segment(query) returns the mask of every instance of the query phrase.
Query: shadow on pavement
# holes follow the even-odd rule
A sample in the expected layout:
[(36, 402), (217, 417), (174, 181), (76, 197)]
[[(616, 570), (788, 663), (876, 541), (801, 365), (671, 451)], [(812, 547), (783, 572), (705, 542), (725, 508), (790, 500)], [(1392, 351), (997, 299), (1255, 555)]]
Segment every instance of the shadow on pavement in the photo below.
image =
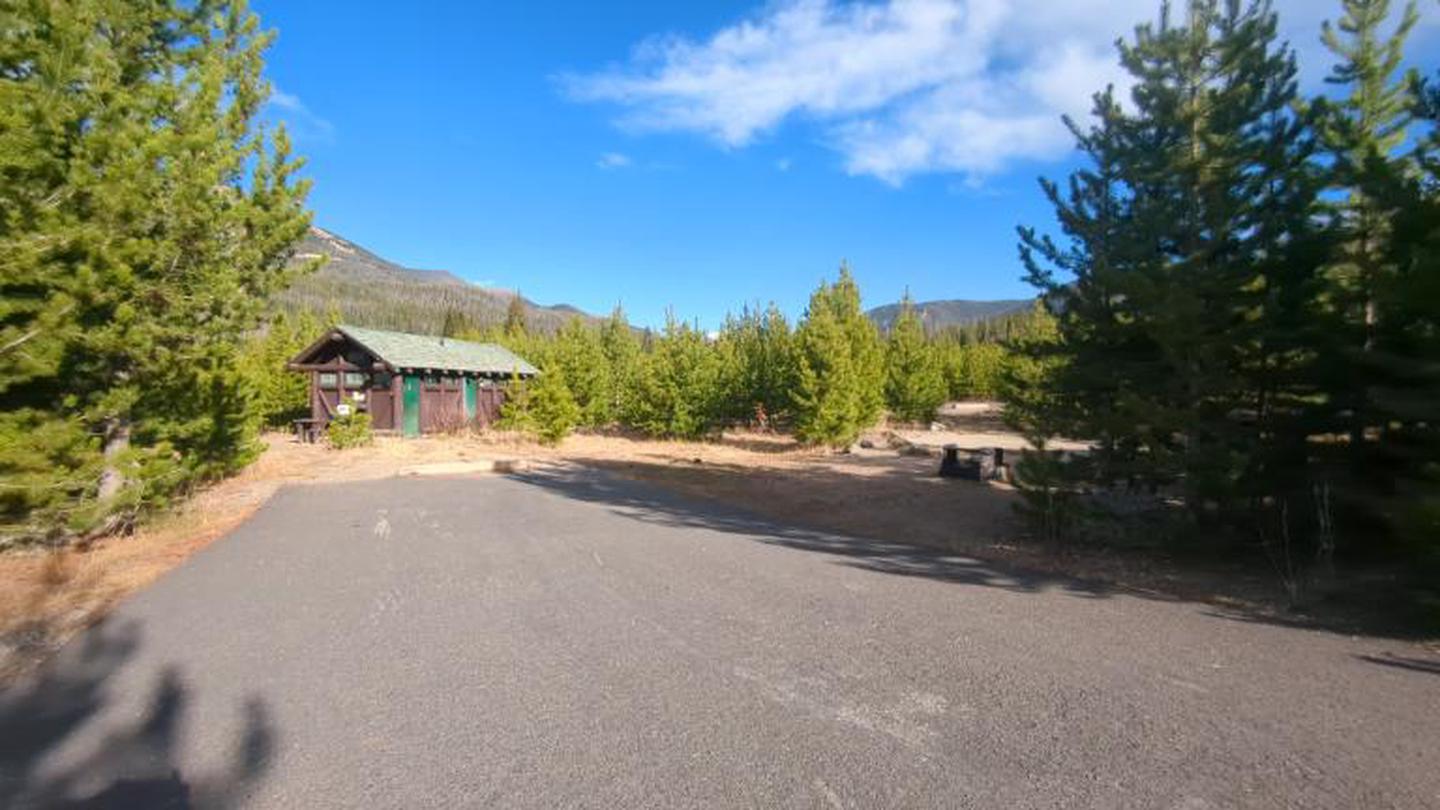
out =
[[(870, 470), (860, 477), (822, 469), (803, 472), (760, 470), (713, 463), (688, 465), (671, 462), (587, 463), (532, 470), (515, 478), (571, 498), (605, 505), (616, 513), (653, 524), (702, 528), (745, 535), (760, 542), (835, 555), (846, 565), (890, 574), (1026, 592), (1059, 591), (1086, 598), (1103, 598), (1119, 594), (1152, 601), (1181, 602), (1204, 606), (1202, 613), (1214, 619), (1407, 640), (1428, 637), (1424, 628), (1406, 624), (1385, 613), (1338, 609), (1289, 613), (1276, 604), (1278, 589), (1255, 574), (1241, 572), (1238, 565), (1223, 564), (1208, 572), (1186, 570), (1158, 577), (1144, 573), (1146, 550), (1136, 552), (1137, 564), (1128, 566), (1123, 555), (1093, 555), (1111, 562), (1113, 570), (1101, 566), (1096, 577), (1049, 569), (1039, 549), (1019, 554), (1016, 561), (981, 559), (942, 549), (959, 533), (973, 534), (990, 525), (991, 536), (980, 541), (1018, 546), (1004, 527), (1014, 498), (972, 483), (939, 480), (920, 469), (897, 469), (892, 460), (857, 459), (846, 463)], [(902, 543), (873, 539), (895, 536), (894, 522), (884, 513), (867, 523), (862, 511), (848, 508), (832, 520), (845, 528), (826, 527), (822, 504), (817, 521), (786, 518), (784, 501), (817, 487), (835, 503), (878, 489), (886, 494), (874, 511), (924, 510), (935, 519), (919, 522), (932, 527), (929, 535), (909, 537)], [(734, 505), (746, 498), (765, 497), (767, 517)], [(680, 493), (705, 491), (712, 486), (723, 488), (714, 498)], [(806, 479), (810, 489), (785, 488), (798, 476)], [(904, 494), (918, 489), (928, 495), (907, 501)], [(814, 504), (797, 512), (816, 517)], [(1147, 587), (1130, 587), (1111, 584), (1117, 580)]]
[(1392, 654), (1384, 655), (1357, 655), (1356, 658), (1373, 664), (1436, 675), (1440, 675), (1440, 660), (1429, 660)]
[[(124, 624), (102, 623), (76, 639), (42, 670), (0, 694), (0, 806), (8, 808), (222, 808), (234, 806), (246, 787), (266, 771), (277, 735), (264, 702), (258, 697), (248, 698), (241, 708), (244, 726), (227, 768), (221, 773), (184, 774), (177, 762), (181, 728), (191, 697), (181, 673), (167, 667), (151, 684), (145, 712), (121, 725), (99, 719), (109, 699), (114, 674), (138, 651), (142, 630), (133, 622)], [(83, 752), (46, 762), (54, 753), (83, 739), (74, 749)]]
[(580, 467), (559, 467), (520, 474), (512, 477), (570, 498), (605, 505), (615, 513), (656, 525), (701, 528), (744, 535), (760, 542), (808, 551), (821, 552), (844, 558), (843, 565), (890, 574), (1027, 592), (1059, 589), (1079, 596), (1097, 598), (1109, 596), (1115, 591), (1105, 583), (1030, 570), (1012, 569), (962, 555), (909, 544), (870, 540), (785, 524), (724, 504), (691, 498), (603, 471)]

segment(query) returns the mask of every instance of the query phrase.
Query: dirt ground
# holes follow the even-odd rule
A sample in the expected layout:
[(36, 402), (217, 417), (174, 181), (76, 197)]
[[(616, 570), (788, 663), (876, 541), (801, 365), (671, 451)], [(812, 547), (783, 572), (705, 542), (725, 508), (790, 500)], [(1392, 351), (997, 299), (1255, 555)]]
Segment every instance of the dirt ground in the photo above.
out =
[(60, 552), (14, 552), (0, 556), (0, 684), (44, 659), (74, 633), (101, 618), (120, 598), (146, 585), (243, 521), (282, 485), (420, 474), (453, 474), (536, 465), (578, 463), (657, 484), (693, 496), (731, 502), (775, 520), (867, 538), (904, 542), (968, 554), (1058, 580), (1073, 575), (1160, 598), (1196, 599), (1248, 611), (1265, 611), (1275, 584), (1246, 570), (1181, 566), (1150, 553), (1126, 555), (1098, 550), (1058, 557), (1028, 542), (1013, 509), (1019, 497), (1007, 485), (938, 478), (936, 473), (942, 446), (1022, 448), (1023, 439), (1005, 430), (993, 405), (966, 403), (947, 406), (932, 425), (904, 429), (880, 428), (866, 435), (865, 445), (843, 453), (803, 448), (784, 435), (732, 432), (710, 442), (665, 442), (606, 435), (575, 435), (556, 448), (547, 448), (507, 433), (403, 439), (382, 436), (370, 447), (343, 451), (298, 443), (281, 433), (266, 436), (267, 451), (244, 472), (198, 493), (176, 511), (148, 522), (135, 534)]

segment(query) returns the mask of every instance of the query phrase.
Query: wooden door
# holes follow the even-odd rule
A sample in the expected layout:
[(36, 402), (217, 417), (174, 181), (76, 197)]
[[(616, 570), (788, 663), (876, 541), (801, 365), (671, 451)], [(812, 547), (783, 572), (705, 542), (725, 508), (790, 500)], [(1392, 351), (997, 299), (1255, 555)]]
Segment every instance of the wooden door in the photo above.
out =
[[(392, 391), (387, 380), (377, 380), (366, 393), (366, 403), (372, 419), (372, 427), (377, 430), (393, 430), (398, 427), (394, 416), (395, 404)], [(387, 382), (385, 386), (381, 387), (378, 382)]]
[(492, 424), (500, 418), (504, 397), (503, 389), (489, 385), (479, 391), (477, 406), (478, 406), (478, 418), (482, 425), (487, 426)]
[(403, 435), (409, 437), (419, 436), (421, 431), (421, 380), (418, 376), (405, 375), (403, 385)]

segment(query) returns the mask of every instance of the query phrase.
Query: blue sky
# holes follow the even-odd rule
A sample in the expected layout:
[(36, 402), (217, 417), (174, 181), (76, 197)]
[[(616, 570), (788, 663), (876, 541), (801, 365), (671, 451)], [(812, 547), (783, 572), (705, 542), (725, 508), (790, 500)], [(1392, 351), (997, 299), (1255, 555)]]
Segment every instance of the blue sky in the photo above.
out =
[[(270, 113), (286, 121), (308, 165), (316, 223), (409, 267), (446, 269), (477, 283), (516, 289), (542, 303), (566, 302), (597, 313), (622, 302), (635, 324), (661, 324), (667, 307), (710, 328), (746, 302), (775, 302), (795, 316), (816, 284), (848, 259), (870, 306), (895, 301), (908, 288), (917, 299), (1027, 297), (1015, 251), (1014, 226), (1054, 222), (1034, 179), (1065, 174), (1074, 159), (1057, 117), (1085, 111), (1089, 92), (1118, 77), (1110, 43), (1157, 9), (1157, 0), (909, 0), (855, 4), (818, 0), (753, 3), (430, 2), (426, 4), (253, 0), (264, 24), (279, 33), (267, 63), (276, 91)], [(1320, 20), (1335, 13), (1329, 0), (1278, 0), (1286, 35), (1299, 47), (1307, 87), (1318, 88), (1329, 61), (1317, 44)], [(1440, 10), (1426, 2), (1410, 51), (1413, 64), (1435, 70)]]

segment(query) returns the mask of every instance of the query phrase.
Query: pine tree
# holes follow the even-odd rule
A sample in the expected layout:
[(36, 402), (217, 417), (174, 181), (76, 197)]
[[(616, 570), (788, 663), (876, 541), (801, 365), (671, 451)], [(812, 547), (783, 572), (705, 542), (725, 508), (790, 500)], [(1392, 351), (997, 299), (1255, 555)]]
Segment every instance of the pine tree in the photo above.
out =
[(276, 428), (288, 427), (291, 420), (309, 415), (309, 382), (306, 376), (288, 370), (285, 364), (323, 333), (325, 327), (313, 313), (305, 310), (295, 315), (288, 315), (282, 311), (273, 316), (262, 332), (251, 338), (242, 353), (242, 367), (253, 395), (253, 406), (265, 425)]
[(626, 319), (623, 309), (617, 305), (607, 319), (601, 324), (599, 340), (606, 372), (605, 389), (605, 412), (607, 421), (625, 421), (631, 409), (634, 391), (638, 382), (640, 359), (640, 344)]
[(1017, 355), (1016, 346), (1037, 346), (1056, 339), (1055, 318), (1047, 312), (1043, 302), (1037, 300), (1028, 310), (942, 329), (932, 338), (945, 379), (948, 398), (985, 400), (1000, 397), (1012, 365), (1023, 358)]
[(465, 335), (479, 331), (475, 321), (460, 309), (448, 308), (445, 312), (440, 332), (442, 337), (464, 339)]
[(888, 405), (893, 414), (905, 421), (924, 422), (931, 420), (937, 408), (944, 402), (947, 392), (946, 381), (936, 348), (926, 340), (923, 324), (907, 291), (902, 300), (900, 314), (891, 329), (886, 346), (886, 395)]
[(537, 423), (533, 412), (531, 392), (533, 383), (520, 375), (518, 369), (513, 371), (505, 387), (505, 395), (501, 408), (500, 418), (496, 425), (502, 429), (530, 433), (537, 432)]
[(796, 436), (806, 443), (845, 446), (855, 441), (860, 432), (878, 419), (884, 403), (884, 374), (883, 351), (875, 326), (861, 309), (859, 290), (846, 265), (842, 265), (838, 280), (833, 284), (823, 283), (812, 295), (806, 313), (795, 333), (796, 388), (793, 396)]
[(1268, 2), (1236, 3), (1190, 0), (1184, 25), (1172, 22), (1167, 6), (1158, 25), (1139, 26), (1133, 42), (1121, 44), (1121, 62), (1135, 79), (1130, 109), (1122, 108), (1108, 89), (1095, 97), (1093, 126), (1087, 131), (1067, 121), (1092, 166), (1073, 175), (1066, 187), (1042, 183), (1069, 241), (1063, 245), (1022, 227), (1021, 250), (1030, 281), (1040, 288), (1058, 316), (1057, 403), (1049, 412), (1054, 429), (1097, 439), (1098, 474), (1105, 483), (1180, 484), (1195, 515), (1243, 516), (1265, 538), (1303, 534), (1296, 516), (1315, 514), (1308, 506), (1306, 425), (1314, 418), (1315, 321), (1310, 310), (1316, 297), (1325, 241), (1315, 224), (1319, 191), (1306, 119), (1296, 115), (1294, 56), (1276, 40), (1276, 20)]
[(110, 514), (112, 526), (195, 480), (232, 471), (256, 452), (254, 417), (238, 359), (243, 337), (258, 325), (267, 298), (289, 280), (288, 258), (308, 226), (305, 191), (283, 129), (267, 134), (255, 122), (269, 89), (261, 76), (263, 52), (270, 40), (241, 1), (120, 3), (78, 0), (68, 3), (29, 3), (6, 10), (0, 60), (0, 241), (6, 256), (0, 281), (0, 444), (7, 445), (1, 475), (26, 477), (37, 485), (6, 493), (3, 519), (18, 535), (83, 530)]
[(506, 337), (512, 340), (522, 338), (526, 335), (528, 331), (526, 306), (523, 298), (517, 291), (508, 304), (504, 322), (503, 331)]
[(602, 427), (610, 423), (613, 419), (608, 394), (609, 373), (606, 356), (596, 330), (574, 316), (556, 335), (552, 344), (551, 367), (559, 370), (581, 412), (580, 422), (591, 427)]
[(1338, 212), (1346, 232), (1342, 247), (1344, 280), (1360, 301), (1364, 344), (1371, 344), (1377, 316), (1373, 291), (1386, 271), (1382, 255), (1390, 212), (1383, 209), (1372, 185), (1386, 181), (1399, 160), (1398, 151), (1407, 141), (1415, 105), (1413, 75), (1395, 76), (1403, 61), (1405, 40), (1419, 19), (1415, 2), (1408, 2), (1392, 34), (1383, 38), (1381, 29), (1390, 16), (1390, 0), (1343, 0), (1344, 16), (1337, 25), (1325, 21), (1322, 41), (1340, 60), (1326, 81), (1349, 90), (1349, 95), (1335, 102), (1325, 99), (1317, 101), (1319, 130), (1323, 145), (1335, 160), (1332, 186), (1348, 193)]
[(1338, 235), (1336, 255), (1329, 270), (1327, 297), (1333, 307), (1323, 387), (1331, 393), (1333, 431), (1349, 435), (1344, 459), (1335, 465), (1354, 479), (1357, 491), (1377, 484), (1383, 489), (1392, 463), (1382, 457), (1386, 448), (1376, 446), (1372, 430), (1387, 422), (1374, 397), (1388, 373), (1384, 359), (1377, 351), (1382, 314), (1379, 304), (1380, 292), (1398, 272), (1391, 244), (1391, 225), (1401, 213), (1393, 207), (1405, 199), (1391, 191), (1413, 170), (1401, 149), (1407, 144), (1415, 106), (1414, 76), (1396, 76), (1402, 63), (1405, 40), (1419, 18), (1415, 3), (1407, 3), (1392, 33), (1387, 38), (1381, 29), (1391, 17), (1389, 0), (1343, 0), (1344, 15), (1337, 24), (1325, 23), (1322, 40), (1339, 59), (1326, 81), (1349, 92), (1339, 100), (1321, 99), (1314, 103), (1322, 145), (1331, 158), (1329, 186), (1344, 197), (1332, 207)]
[(767, 425), (787, 419), (795, 372), (793, 359), (792, 334), (788, 321), (775, 304), (771, 303), (765, 310), (745, 308), (739, 317), (728, 316), (719, 336), (716, 347), (722, 366), (722, 390), (721, 417), (730, 422), (762, 422)]
[(885, 379), (884, 346), (874, 321), (863, 311), (861, 294), (847, 263), (842, 263), (839, 275), (831, 293), (833, 306), (844, 327), (849, 350), (857, 370), (859, 417), (861, 429), (874, 425), (883, 413), (885, 404), (884, 393)]
[(1002, 377), (1009, 359), (1009, 353), (1004, 346), (993, 342), (955, 343), (947, 341), (938, 345), (948, 398), (960, 400), (969, 399), (976, 400), (991, 399), (999, 394)]
[(581, 409), (573, 397), (562, 366), (554, 366), (538, 376), (528, 388), (528, 410), (530, 422), (534, 431), (542, 443), (554, 445), (560, 442), (571, 433), (582, 417)]
[(1369, 360), (1372, 404), (1382, 428), (1379, 441), (1389, 468), (1382, 486), (1368, 489), (1367, 513), (1381, 518), (1383, 528), (1399, 542), (1415, 572), (1414, 580), (1429, 590), (1432, 607), (1435, 602), (1435, 583), (1440, 582), (1440, 88), (1416, 81), (1415, 113), (1429, 133), (1419, 141), (1411, 160), (1396, 166), (1385, 183), (1377, 172), (1373, 186), (1379, 208), (1395, 212), (1387, 237), (1384, 265), (1390, 270), (1379, 278), (1375, 296), (1379, 313)]
[(746, 363), (752, 370), (755, 395), (771, 422), (789, 420), (796, 377), (793, 332), (788, 319), (772, 301), (760, 319), (757, 344)]
[(699, 331), (669, 314), (663, 334), (653, 339), (651, 349), (641, 363), (627, 423), (650, 436), (693, 439), (702, 437), (716, 427), (720, 374), (718, 357)]

